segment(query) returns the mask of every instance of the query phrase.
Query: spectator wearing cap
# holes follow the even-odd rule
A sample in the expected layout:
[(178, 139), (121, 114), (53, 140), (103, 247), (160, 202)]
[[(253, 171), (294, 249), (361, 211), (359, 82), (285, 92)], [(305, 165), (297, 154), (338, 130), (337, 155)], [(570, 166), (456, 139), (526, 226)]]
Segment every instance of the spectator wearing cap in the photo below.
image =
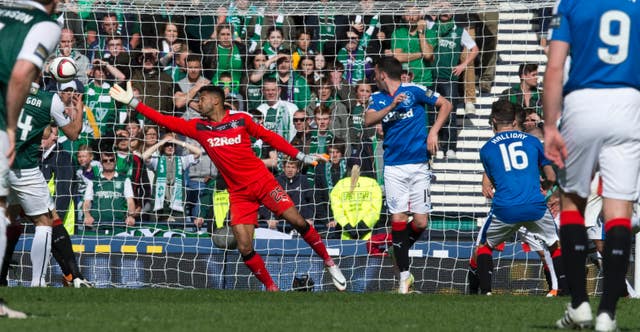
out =
[[(63, 150), (70, 152), (74, 157), (80, 146), (84, 144), (91, 144), (93, 137), (93, 132), (87, 121), (90, 111), (85, 102), (83, 118), (83, 127), (77, 139), (73, 141), (69, 139), (62, 132), (57, 140), (62, 146)], [(57, 83), (52, 90), (57, 92), (66, 109), (73, 107), (72, 98), (74, 94), (83, 94), (84, 88), (79, 80), (76, 79), (69, 82), (63, 83)]]

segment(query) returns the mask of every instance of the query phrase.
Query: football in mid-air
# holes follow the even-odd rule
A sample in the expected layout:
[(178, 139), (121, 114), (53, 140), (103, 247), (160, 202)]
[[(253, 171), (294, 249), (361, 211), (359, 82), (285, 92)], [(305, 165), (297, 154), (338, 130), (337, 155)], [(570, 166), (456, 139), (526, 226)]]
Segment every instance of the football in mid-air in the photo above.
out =
[(78, 70), (75, 62), (72, 58), (68, 57), (58, 57), (53, 59), (49, 65), (49, 71), (56, 81), (60, 83), (64, 83), (73, 80), (76, 76)]

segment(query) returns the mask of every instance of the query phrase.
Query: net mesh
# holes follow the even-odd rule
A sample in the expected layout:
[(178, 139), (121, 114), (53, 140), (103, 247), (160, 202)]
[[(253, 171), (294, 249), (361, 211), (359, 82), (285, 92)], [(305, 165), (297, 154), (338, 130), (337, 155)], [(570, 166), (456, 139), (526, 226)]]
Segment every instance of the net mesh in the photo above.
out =
[[(382, 55), (420, 52), (411, 38), (398, 32), (407, 26), (408, 14), (431, 20), (442, 14), (453, 14), (457, 26), (465, 30), (458, 44), (468, 35), (479, 47), (479, 54), (454, 81), (456, 111), (448, 137), (441, 139), (442, 155), (435, 155), (431, 163), (435, 177), (431, 188), (432, 212), (429, 227), (411, 252), (411, 271), (416, 279), (416, 289), (425, 292), (464, 292), (468, 260), (479, 228), (491, 205), (481, 194), (482, 167), (477, 150), (493, 135), (487, 121), (491, 104), (505, 90), (520, 82), (517, 67), (523, 63), (538, 64), (541, 78), (545, 68), (544, 39), (553, 1), (452, 1), (448, 2), (366, 1), (234, 1), (68, 1), (59, 6), (61, 19), (75, 38), (75, 44), (58, 49), (56, 56), (71, 54), (79, 66), (78, 78), (84, 87), (85, 123), (81, 139), (73, 143), (61, 138), (60, 148), (76, 156), (71, 166), (77, 171), (79, 150), (90, 151), (98, 162), (103, 152), (117, 150), (119, 173), (131, 178), (138, 215), (134, 226), (125, 226), (126, 202), (101, 199), (100, 213), (96, 209), (97, 198), (92, 201), (94, 224), (88, 225), (83, 211), (85, 179), (73, 178), (75, 211), (70, 211), (76, 220), (67, 222), (84, 275), (101, 287), (167, 287), (260, 288), (257, 280), (250, 275), (236, 251), (217, 247), (210, 238), (228, 219), (228, 197), (215, 170), (204, 156), (197, 165), (168, 175), (146, 166), (142, 156), (167, 132), (107, 97), (108, 85), (131, 79), (140, 99), (159, 111), (188, 119), (197, 117), (197, 94), (190, 93), (201, 65), (200, 79), (227, 89), (229, 105), (263, 118), (264, 124), (290, 140), (296, 135), (296, 115), (313, 119), (316, 106), (332, 104), (333, 124), (333, 134), (348, 143), (343, 155), (359, 157), (363, 176), (374, 178), (383, 186), (381, 167), (383, 137), (360, 127), (355, 111), (368, 98), (358, 99), (359, 80), (372, 81), (372, 64)], [(329, 185), (320, 186), (313, 170), (302, 170), (314, 183), (298, 196), (300, 209), (328, 242), (329, 250), (347, 276), (353, 291), (389, 290), (395, 287), (397, 275), (385, 241), (344, 240), (332, 216)], [(263, 229), (274, 228), (257, 234), (256, 246), (276, 282), (284, 289), (290, 289), (293, 278), (307, 273), (315, 282), (316, 289), (329, 289), (330, 282), (319, 260), (292, 229), (261, 208), (260, 223)], [(538, 254), (525, 252), (517, 242), (509, 242), (505, 251), (495, 253), (494, 288), (504, 292), (543, 293), (546, 287)], [(278, 122), (268, 114), (261, 78), (275, 76), (282, 88), (278, 97), (291, 102), (290, 121)], [(10, 276), (12, 284), (25, 284), (30, 275), (29, 236), (19, 244), (20, 261)], [(171, 210), (169, 203), (160, 201), (163, 209), (157, 210), (158, 175), (166, 177), (165, 199), (175, 198), (175, 181), (182, 182), (183, 212)], [(286, 163), (282, 156), (270, 151), (255, 141), (254, 149), (276, 175), (285, 173)], [(389, 216), (383, 203), (379, 219), (371, 227), (373, 234), (387, 234)], [(190, 155), (189, 149), (180, 147), (182, 141), (198, 146), (196, 142), (177, 135), (174, 149), (178, 155)], [(50, 283), (59, 284), (61, 273), (55, 262), (47, 275)], [(100, 162), (84, 165), (85, 175), (99, 177)], [(264, 68), (254, 61), (263, 54), (266, 61), (280, 53), (288, 56), (268, 62)], [(317, 141), (297, 141), (302, 150), (319, 149)], [(342, 66), (342, 80), (331, 80), (331, 70)], [(347, 177), (350, 167), (335, 167), (338, 177)], [(321, 91), (323, 83), (331, 86), (329, 103)], [(435, 62), (421, 61), (426, 71), (435, 72)], [(150, 158), (159, 163), (158, 153), (168, 153), (164, 145)], [(282, 44), (272, 33), (273, 28), (281, 29)], [(460, 47), (457, 51), (464, 61), (467, 49)], [(278, 73), (282, 62), (290, 62), (282, 74)], [(301, 41), (299, 31), (305, 32), (310, 42)], [(203, 217), (203, 226), (195, 225), (196, 217)], [(62, 89), (49, 79), (50, 89)], [(413, 64), (409, 72), (420, 78)], [(313, 130), (316, 120), (305, 121)], [(307, 58), (313, 66), (305, 72)], [(433, 88), (433, 81), (420, 82)], [(590, 273), (591, 285), (598, 279)], [(352, 42), (353, 51), (344, 51)], [(170, 22), (175, 31), (166, 28)]]

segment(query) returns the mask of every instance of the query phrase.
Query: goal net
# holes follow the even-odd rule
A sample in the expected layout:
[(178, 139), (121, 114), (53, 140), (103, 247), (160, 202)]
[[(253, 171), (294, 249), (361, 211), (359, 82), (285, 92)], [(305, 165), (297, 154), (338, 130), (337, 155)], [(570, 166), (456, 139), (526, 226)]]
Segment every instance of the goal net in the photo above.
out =
[[(286, 138), (306, 153), (331, 153), (332, 162), (312, 169), (290, 163), (260, 140), (253, 142), (254, 150), (290, 193), (304, 217), (313, 222), (348, 279), (352, 291), (386, 291), (397, 287), (396, 272), (389, 251), (389, 216), (384, 202), (382, 168), (383, 137), (377, 129), (362, 126), (369, 95), (377, 90), (372, 67), (382, 55), (395, 55), (407, 70), (402, 79), (430, 87), (453, 101), (456, 112), (440, 135), (440, 152), (432, 157), (433, 182), (431, 188), (432, 212), (428, 229), (409, 252), (416, 289), (423, 292), (464, 293), (467, 265), (480, 226), (491, 206), (481, 193), (482, 166), (477, 151), (493, 135), (488, 120), (491, 104), (508, 89), (519, 83), (518, 68), (521, 64), (537, 64), (540, 78), (544, 73), (546, 58), (543, 46), (553, 4), (549, 1), (277, 1), (141, 1), (77, 0), (60, 5), (60, 19), (66, 29), (56, 56), (72, 56), (79, 67), (77, 84), (54, 84), (45, 72), (45, 87), (61, 91), (69, 89), (81, 91), (86, 108), (82, 138), (72, 143), (61, 132), (58, 148), (75, 156), (69, 166), (92, 179), (77, 177), (71, 181), (73, 206), (66, 221), (83, 274), (99, 287), (187, 287), (231, 289), (260, 289), (260, 285), (244, 265), (224, 227), (228, 219), (228, 191), (205, 153), (196, 164), (190, 146), (200, 148), (197, 142), (170, 132), (109, 99), (108, 86), (131, 80), (139, 99), (163, 113), (187, 119), (199, 117), (197, 88), (202, 84), (214, 84), (226, 90), (228, 107), (253, 114), (255, 120)], [(294, 279), (308, 274), (316, 290), (333, 289), (321, 262), (292, 228), (261, 207), (255, 245), (280, 289), (291, 290)], [(515, 238), (494, 254), (494, 287), (497, 291), (542, 294), (547, 288), (538, 253), (527, 252)], [(111, 197), (106, 189), (87, 199), (83, 193), (87, 181), (98, 187), (103, 170), (100, 160), (108, 152), (117, 155), (116, 172), (131, 179), (136, 223), (126, 226), (127, 202), (118, 198), (125, 192), (115, 186)], [(27, 234), (18, 245), (9, 284), (26, 284), (30, 278), (29, 250), (32, 238)], [(53, 285), (60, 285), (61, 273), (54, 260), (46, 279)], [(596, 292), (597, 271), (591, 269), (591, 292)], [(424, 29), (429, 47), (423, 50), (419, 35)], [(88, 164), (79, 155), (92, 152), (94, 163)], [(530, 105), (534, 113), (541, 113), (541, 100)], [(513, 89), (504, 96), (518, 101), (520, 97)], [(347, 183), (340, 194), (336, 189), (344, 177)], [(320, 123), (325, 115), (330, 116), (328, 129)], [(360, 180), (350, 172), (358, 164)], [(436, 112), (428, 109), (430, 123)], [(305, 179), (290, 176), (298, 171)]]

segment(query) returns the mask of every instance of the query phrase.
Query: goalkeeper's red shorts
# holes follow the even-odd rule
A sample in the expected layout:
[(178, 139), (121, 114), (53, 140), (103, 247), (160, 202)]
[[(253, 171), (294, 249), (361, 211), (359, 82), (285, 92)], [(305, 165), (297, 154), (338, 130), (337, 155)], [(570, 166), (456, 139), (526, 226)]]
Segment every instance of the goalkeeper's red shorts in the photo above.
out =
[(258, 209), (261, 203), (278, 217), (286, 210), (295, 205), (289, 196), (271, 174), (269, 175), (237, 191), (230, 192), (230, 205), (231, 225), (240, 224), (257, 224), (258, 218)]

